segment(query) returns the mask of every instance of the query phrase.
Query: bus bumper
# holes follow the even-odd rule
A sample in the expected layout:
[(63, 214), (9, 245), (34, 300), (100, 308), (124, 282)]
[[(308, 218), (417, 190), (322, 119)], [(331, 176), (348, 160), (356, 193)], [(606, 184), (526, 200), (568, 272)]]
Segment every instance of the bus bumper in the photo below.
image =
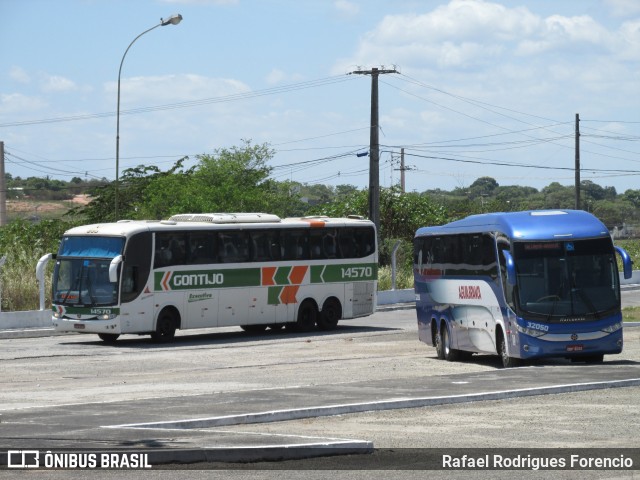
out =
[(102, 333), (107, 334), (121, 334), (120, 323), (117, 318), (106, 320), (77, 320), (65, 318), (59, 318), (53, 317), (52, 322), (55, 332), (62, 332), (91, 333), (98, 334)]
[(538, 338), (526, 335), (521, 335), (520, 342), (520, 357), (523, 359), (532, 359), (548, 357), (561, 357), (570, 358), (603, 354), (617, 354), (621, 353), (623, 346), (623, 331), (621, 329), (597, 339), (581, 339), (581, 334), (575, 335), (575, 339), (561, 341), (545, 340), (543, 336)]

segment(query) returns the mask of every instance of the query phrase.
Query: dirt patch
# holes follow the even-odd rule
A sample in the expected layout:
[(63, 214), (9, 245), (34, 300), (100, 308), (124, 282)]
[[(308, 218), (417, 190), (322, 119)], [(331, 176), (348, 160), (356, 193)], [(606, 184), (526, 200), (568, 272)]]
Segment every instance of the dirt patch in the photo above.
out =
[(65, 211), (76, 205), (87, 205), (92, 199), (87, 195), (75, 195), (72, 200), (62, 201), (46, 201), (24, 200), (7, 200), (7, 212), (23, 213), (27, 212), (35, 215), (47, 212)]

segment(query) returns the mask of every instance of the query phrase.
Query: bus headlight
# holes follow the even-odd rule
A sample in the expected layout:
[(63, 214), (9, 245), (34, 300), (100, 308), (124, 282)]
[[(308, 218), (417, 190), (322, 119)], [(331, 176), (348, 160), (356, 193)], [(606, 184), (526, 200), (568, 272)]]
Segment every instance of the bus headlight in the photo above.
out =
[(618, 322), (614, 324), (603, 329), (601, 330), (604, 332), (608, 333), (612, 333), (617, 331), (623, 328), (623, 324), (622, 322)]
[(61, 314), (59, 312), (55, 311), (52, 316), (53, 316), (53, 318), (59, 319), (61, 318)]
[(110, 320), (115, 318), (117, 316), (114, 314), (103, 314), (98, 317), (99, 320)]

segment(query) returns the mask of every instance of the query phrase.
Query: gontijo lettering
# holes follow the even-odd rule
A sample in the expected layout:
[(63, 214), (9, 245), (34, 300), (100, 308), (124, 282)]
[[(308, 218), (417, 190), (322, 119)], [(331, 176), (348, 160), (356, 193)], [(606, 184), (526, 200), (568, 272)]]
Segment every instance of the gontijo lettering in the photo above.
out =
[(203, 286), (220, 285), (224, 283), (224, 277), (223, 273), (201, 273), (197, 274), (190, 274), (184, 275), (178, 274), (174, 274), (173, 279), (173, 284), (178, 287), (181, 286)]

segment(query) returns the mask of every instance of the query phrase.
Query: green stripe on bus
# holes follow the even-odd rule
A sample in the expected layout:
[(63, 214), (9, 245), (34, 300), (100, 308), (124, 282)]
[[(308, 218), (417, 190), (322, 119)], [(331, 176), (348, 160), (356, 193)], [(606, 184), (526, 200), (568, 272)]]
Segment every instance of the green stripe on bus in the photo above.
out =
[(165, 271), (154, 272), (154, 287), (155, 291), (220, 288), (260, 286), (261, 278), (261, 273), (260, 268), (243, 268), (239, 269), (217, 270)]
[[(197, 270), (175, 271), (154, 271), (154, 287), (155, 291), (242, 287), (261, 286), (261, 268), (240, 268), (238, 269)], [(310, 283), (315, 284), (341, 282), (368, 281), (377, 280), (377, 263), (366, 264), (351, 263), (353, 264), (323, 265), (310, 265)], [(289, 277), (293, 269), (293, 266), (279, 266), (273, 277), (275, 285), (291, 285)]]
[(287, 267), (278, 267), (276, 272), (274, 276), (274, 280), (277, 285), (285, 285), (289, 284), (289, 275), (293, 267), (289, 266)]
[(268, 290), (268, 304), (271, 305), (279, 305), (280, 303), (280, 295), (284, 287), (280, 286), (276, 286), (278, 287), (269, 287)]

